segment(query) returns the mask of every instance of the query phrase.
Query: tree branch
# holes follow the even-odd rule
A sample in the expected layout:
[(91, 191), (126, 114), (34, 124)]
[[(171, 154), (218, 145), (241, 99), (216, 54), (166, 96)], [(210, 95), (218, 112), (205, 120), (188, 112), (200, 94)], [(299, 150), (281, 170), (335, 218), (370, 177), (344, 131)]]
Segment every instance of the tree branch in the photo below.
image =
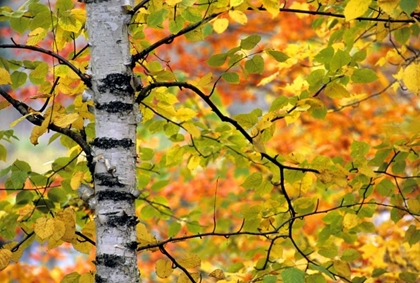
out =
[(24, 49), (36, 51), (41, 53), (46, 54), (59, 60), (59, 63), (67, 66), (73, 71), (77, 74), (87, 87), (91, 88), (91, 83), (90, 79), (86, 76), (78, 69), (66, 59), (58, 54), (51, 51), (39, 47), (20, 44), (19, 44), (13, 43), (15, 44), (0, 44), (0, 48)]
[[(67, 128), (59, 127), (53, 124), (49, 124), (47, 128), (67, 136), (76, 142), (82, 149), (85, 153), (87, 157), (88, 161), (92, 158), (92, 154), (90, 146), (87, 143), (82, 137), (81, 135)], [(7, 92), (0, 88), (0, 95), (2, 96), (23, 116), (30, 114), (30, 107), (24, 103), (17, 100), (10, 96)], [(41, 126), (45, 118), (40, 115), (30, 115), (25, 118), (34, 125)]]
[(216, 13), (212, 14), (207, 17), (204, 18), (198, 22), (187, 26), (177, 33), (176, 34), (172, 34), (166, 37), (161, 39), (150, 46), (146, 48), (142, 51), (132, 56), (132, 65), (134, 66), (135, 62), (145, 57), (154, 50), (161, 46), (161, 45), (168, 44), (172, 43), (174, 39), (195, 29), (201, 25), (208, 22), (222, 13), (221, 11), (220, 13)]

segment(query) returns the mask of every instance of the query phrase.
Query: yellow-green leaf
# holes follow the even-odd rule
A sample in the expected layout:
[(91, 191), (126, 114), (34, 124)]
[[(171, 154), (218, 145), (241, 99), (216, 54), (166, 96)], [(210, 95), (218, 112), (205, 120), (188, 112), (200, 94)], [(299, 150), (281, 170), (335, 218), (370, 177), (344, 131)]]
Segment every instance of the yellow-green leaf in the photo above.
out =
[(229, 16), (236, 22), (242, 25), (245, 25), (247, 22), (247, 16), (242, 11), (236, 10), (230, 10), (229, 12)]
[(199, 256), (195, 254), (187, 254), (186, 256), (178, 261), (180, 265), (181, 265), (186, 268), (192, 268), (199, 267), (201, 264), (201, 260)]
[(187, 108), (181, 108), (176, 111), (176, 118), (177, 118), (181, 121), (186, 121), (191, 119), (197, 115), (197, 114), (194, 110)]
[(335, 260), (333, 264), (334, 267), (338, 273), (338, 274), (347, 278), (349, 278), (351, 274), (351, 271), (348, 263), (340, 260)]
[(0, 270), (2, 270), (6, 268), (9, 264), (10, 261), (12, 257), (12, 252), (10, 250), (2, 248), (1, 250), (0, 248)]
[(358, 216), (354, 214), (349, 214), (349, 213), (345, 215), (343, 219), (343, 227), (349, 229), (353, 228), (358, 225), (359, 221), (359, 217)]
[(37, 236), (43, 240), (44, 239), (46, 239), (52, 236), (54, 232), (54, 221), (53, 219), (49, 219), (45, 217), (43, 217), (37, 219), (35, 224), (34, 231)]
[(325, 89), (325, 94), (332, 98), (337, 98), (337, 99), (350, 97), (350, 94), (344, 86), (338, 83), (333, 82), (329, 84), (328, 84), (326, 88)]
[(371, 0), (350, 0), (346, 6), (344, 10), (344, 14), (346, 21), (349, 21), (361, 16), (369, 9), (369, 6), (371, 2)]
[(407, 89), (417, 95), (420, 94), (420, 64), (410, 64), (403, 72), (402, 79)]
[(72, 114), (58, 115), (57, 115), (53, 121), (54, 124), (59, 127), (64, 128), (68, 127), (70, 125), (74, 122), (79, 118), (79, 114), (77, 113), (70, 113)]
[(2, 68), (0, 68), (0, 85), (11, 84), (12, 84), (11, 76), (10, 76), (9, 72), (6, 72), (8, 71)]
[(407, 202), (408, 208), (409, 208), (411, 212), (416, 214), (420, 213), (420, 202), (416, 199), (409, 199)]
[(276, 17), (279, 14), (280, 10), (280, 1), (276, 0), (262, 0), (262, 3), (265, 9), (271, 14), (272, 18)]
[(156, 273), (159, 278), (166, 278), (170, 276), (173, 272), (172, 263), (170, 260), (164, 259), (158, 259), (156, 263)]
[(222, 19), (216, 19), (213, 23), (213, 28), (215, 32), (219, 34), (224, 32), (227, 28), (229, 25), (229, 20), (225, 18), (220, 18)]

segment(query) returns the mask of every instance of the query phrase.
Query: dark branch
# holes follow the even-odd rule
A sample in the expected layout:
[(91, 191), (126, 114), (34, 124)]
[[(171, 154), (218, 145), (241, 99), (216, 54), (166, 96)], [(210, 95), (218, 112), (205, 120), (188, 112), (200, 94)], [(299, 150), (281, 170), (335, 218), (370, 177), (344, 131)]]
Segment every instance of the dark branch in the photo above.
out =
[(59, 63), (67, 66), (73, 71), (77, 74), (87, 87), (91, 88), (91, 82), (89, 78), (87, 77), (78, 69), (66, 59), (58, 54), (51, 51), (39, 47), (26, 45), (18, 44), (0, 44), (0, 48), (9, 48), (24, 49), (36, 51), (41, 53), (46, 54), (59, 60)]
[[(59, 127), (53, 124), (49, 124), (47, 128), (67, 136), (76, 142), (82, 149), (85, 153), (89, 161), (92, 156), (91, 148), (83, 138), (81, 135), (67, 128)], [(23, 116), (30, 114), (30, 107), (24, 103), (17, 100), (10, 96), (7, 92), (0, 88), (0, 95), (2, 96)], [(41, 126), (45, 118), (40, 115), (30, 115), (25, 118), (34, 125)]]

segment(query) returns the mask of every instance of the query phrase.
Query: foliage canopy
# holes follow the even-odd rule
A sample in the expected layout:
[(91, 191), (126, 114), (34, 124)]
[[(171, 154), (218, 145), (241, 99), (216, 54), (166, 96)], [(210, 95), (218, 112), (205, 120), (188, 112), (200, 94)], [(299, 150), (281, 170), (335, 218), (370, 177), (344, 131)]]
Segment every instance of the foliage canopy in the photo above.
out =
[[(136, 90), (136, 101), (141, 119), (137, 129), (137, 188), (140, 194), (136, 201), (139, 265), (144, 282), (209, 282), (331, 282), (417, 282), (420, 271), (420, 193), (420, 147), (418, 118), (420, 85), (420, 3), (416, 0), (312, 0), (308, 1), (240, 0), (144, 0), (134, 4), (122, 3), (130, 17), (128, 28)], [(30, 0), (15, 8), (0, 6), (0, 20), (8, 24), (1, 31), (12, 39), (0, 45), (0, 49), (17, 51), (0, 56), (0, 111), (15, 108), (22, 116), (10, 128), (26, 119), (33, 125), (30, 135), (23, 135), (34, 145), (45, 142), (40, 138), (52, 130), (48, 143), (60, 143), (67, 151), (66, 156), (57, 156), (48, 171), (38, 171), (30, 159), (9, 161), (5, 144), (17, 142), (17, 134), (11, 129), (0, 130), (0, 177), (5, 178), (0, 205), (0, 235), (7, 242), (0, 251), (0, 279), (15, 278), (21, 282), (37, 282), (32, 268), (19, 260), (25, 250), (38, 243), (59, 255), (60, 247), (69, 245), (92, 258), (96, 238), (92, 211), (88, 205), (92, 200), (92, 155), (90, 144), (95, 138), (93, 108), (98, 106), (90, 99), (89, 32), (85, 28), (85, 3), (59, 0), (53, 4)], [(93, 282), (95, 266), (78, 258), (74, 271), (56, 270), (50, 274), (41, 268), (42, 277), (64, 282)], [(19, 267), (30, 270), (29, 274), (18, 272)]]

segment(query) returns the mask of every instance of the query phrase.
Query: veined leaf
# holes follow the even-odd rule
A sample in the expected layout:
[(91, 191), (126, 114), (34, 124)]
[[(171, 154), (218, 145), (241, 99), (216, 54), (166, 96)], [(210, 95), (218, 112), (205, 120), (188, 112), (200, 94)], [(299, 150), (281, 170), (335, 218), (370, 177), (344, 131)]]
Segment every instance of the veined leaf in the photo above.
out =
[(260, 41), (261, 40), (261, 36), (257, 35), (251, 35), (246, 38), (241, 40), (240, 46), (242, 49), (249, 50), (253, 49)]
[(304, 283), (305, 281), (305, 272), (302, 271), (302, 270), (292, 267), (291, 268), (287, 268), (281, 272), (281, 276), (284, 283)]
[(229, 10), (229, 16), (236, 22), (242, 25), (245, 25), (248, 21), (246, 14), (241, 11), (237, 10)]
[(361, 16), (367, 11), (368, 11), (371, 0), (350, 0), (346, 6), (344, 10), (344, 14), (346, 21), (349, 21)]
[(206, 61), (208, 65), (212, 67), (216, 67), (220, 66), (224, 64), (227, 58), (227, 54), (225, 53), (221, 53), (223, 54), (217, 54), (213, 55)]
[(418, 95), (420, 94), (420, 64), (417, 64), (413, 63), (403, 70), (402, 80), (407, 88), (409, 90), (415, 94)]
[(239, 83), (239, 75), (237, 73), (233, 72), (226, 72), (222, 74), (222, 76), (223, 80), (224, 80), (229, 83), (235, 84)]
[(165, 259), (158, 259), (156, 263), (156, 273), (159, 278), (166, 278), (170, 276), (173, 272), (174, 269), (172, 267), (172, 261)]
[(247, 189), (255, 189), (261, 185), (263, 179), (262, 176), (261, 172), (254, 172), (245, 179), (244, 183), (241, 184), (241, 186)]
[(259, 55), (255, 55), (252, 59), (246, 61), (245, 64), (245, 68), (249, 73), (254, 74), (262, 74), (264, 70), (264, 62), (263, 58)]
[(264, 9), (265, 7), (270, 14), (271, 14), (272, 18), (276, 17), (279, 14), (280, 10), (280, 2), (276, 0), (262, 0), (262, 5), (263, 3)]
[(373, 70), (365, 68), (363, 69), (358, 69), (354, 70), (353, 75), (352, 73), (351, 79), (353, 83), (369, 83), (374, 81), (378, 78), (376, 74)]
[(325, 94), (332, 98), (336, 98), (339, 99), (343, 98), (350, 97), (350, 94), (344, 86), (338, 83), (335, 82), (329, 83), (325, 89)]

